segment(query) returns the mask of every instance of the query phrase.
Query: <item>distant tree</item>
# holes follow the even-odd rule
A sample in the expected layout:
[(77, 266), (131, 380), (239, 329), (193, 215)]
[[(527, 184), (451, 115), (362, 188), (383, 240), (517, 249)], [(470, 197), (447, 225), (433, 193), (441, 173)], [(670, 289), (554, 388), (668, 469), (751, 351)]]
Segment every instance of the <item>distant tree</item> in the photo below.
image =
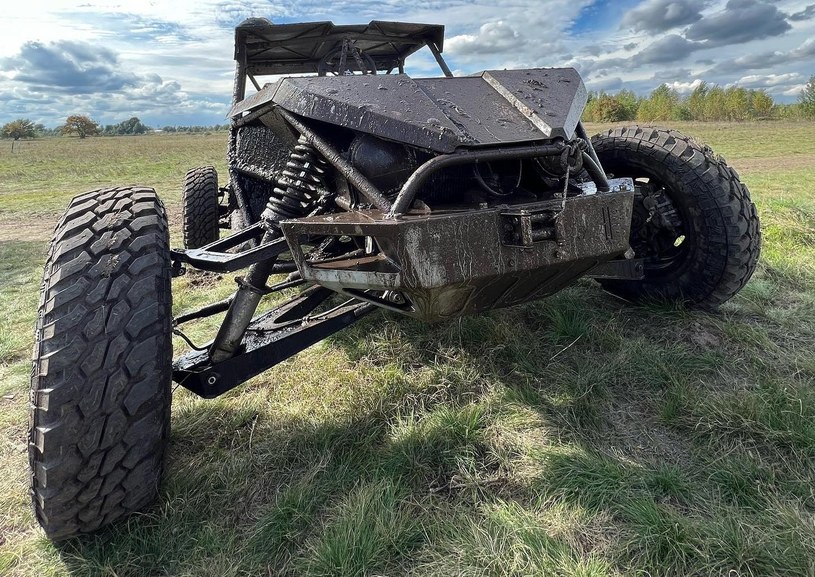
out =
[(751, 102), (750, 104), (752, 117), (756, 119), (768, 119), (772, 114), (774, 103), (772, 98), (765, 90), (757, 90), (751, 92)]
[(706, 97), (704, 105), (704, 111), (702, 119), (707, 121), (720, 120), (725, 120), (727, 113), (726, 101), (727, 101), (725, 90), (719, 86), (713, 86), (709, 91)]
[(16, 141), (22, 138), (32, 138), (36, 137), (37, 127), (31, 120), (21, 118), (10, 122), (6, 124), (2, 127), (2, 136), (6, 138), (11, 138)]
[(707, 82), (702, 81), (699, 85), (695, 87), (691, 93), (687, 98), (686, 104), (692, 120), (705, 120), (705, 104), (709, 94), (710, 88)]
[(678, 92), (666, 84), (662, 84), (652, 92), (650, 96), (642, 101), (637, 112), (637, 120), (646, 121), (664, 121), (676, 119), (679, 115), (679, 104), (680, 100)]
[[(784, 105), (776, 104), (773, 99), (766, 91), (733, 86), (725, 88), (699, 81), (688, 96), (681, 96), (676, 90), (665, 84), (658, 87), (647, 98), (640, 98), (631, 90), (622, 90), (613, 96), (603, 92), (591, 92), (582, 119), (587, 122), (613, 122), (637, 120), (646, 122), (680, 120), (715, 121), (738, 121), (801, 117), (803, 104)], [(815, 109), (815, 87), (812, 99)], [(815, 76), (812, 81), (815, 86)]]
[(815, 118), (815, 75), (812, 75), (800, 94), (799, 99), (800, 109), (803, 115), (808, 118)]
[(66, 122), (60, 129), (61, 134), (68, 135), (76, 133), (80, 139), (84, 139), (87, 136), (98, 135), (100, 132), (99, 124), (84, 115), (70, 115), (66, 120)]
[(791, 103), (789, 104), (774, 104), (772, 112), (772, 117), (778, 119), (791, 120), (800, 119), (803, 114), (800, 103)]
[(123, 128), (127, 131), (126, 134), (143, 134), (147, 133), (150, 129), (137, 117), (133, 117), (122, 123)]
[(114, 125), (109, 125), (105, 127), (105, 134), (128, 135), (132, 135), (143, 134), (149, 131), (149, 128), (141, 122), (139, 118), (135, 117), (131, 117), (130, 119)]
[(632, 90), (622, 89), (615, 97), (622, 106), (624, 110), (624, 118), (621, 120), (635, 120), (640, 103), (640, 99)]
[(725, 119), (729, 121), (742, 121), (747, 120), (750, 115), (751, 96), (747, 89), (740, 87), (731, 86), (725, 90)]
[[(584, 121), (593, 122), (617, 122), (635, 120), (640, 100), (634, 92), (625, 89), (613, 95), (602, 92), (591, 92), (583, 114)], [(214, 130), (228, 130), (230, 125), (216, 126)]]
[(615, 97), (603, 94), (596, 100), (595, 107), (595, 121), (602, 122), (615, 122), (627, 120), (626, 110), (623, 104)]

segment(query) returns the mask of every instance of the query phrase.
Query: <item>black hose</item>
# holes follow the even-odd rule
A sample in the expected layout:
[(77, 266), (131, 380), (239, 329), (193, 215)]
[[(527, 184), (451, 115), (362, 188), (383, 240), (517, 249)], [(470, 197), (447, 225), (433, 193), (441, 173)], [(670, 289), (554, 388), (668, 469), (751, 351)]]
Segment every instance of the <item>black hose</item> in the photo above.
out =
[(611, 188), (607, 178), (602, 168), (592, 158), (587, 152), (582, 152), (582, 158), (583, 166), (596, 185), (598, 192), (610, 192)]
[(577, 136), (586, 142), (588, 152), (592, 159), (602, 171), (602, 165), (599, 159), (588, 135), (582, 122), (578, 122), (576, 129)]
[(188, 313), (181, 314), (173, 319), (173, 326), (177, 326), (181, 324), (189, 321), (214, 315), (227, 310), (232, 301), (233, 297), (231, 295), (229, 298), (203, 307)]

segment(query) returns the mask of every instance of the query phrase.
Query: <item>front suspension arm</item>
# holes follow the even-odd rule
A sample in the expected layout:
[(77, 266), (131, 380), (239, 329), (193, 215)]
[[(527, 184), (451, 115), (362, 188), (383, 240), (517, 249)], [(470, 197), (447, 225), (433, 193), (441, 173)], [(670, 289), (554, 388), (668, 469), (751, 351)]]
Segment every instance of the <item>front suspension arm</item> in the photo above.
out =
[(226, 392), (331, 335), (349, 326), (374, 309), (374, 305), (356, 300), (350, 300), (324, 313), (308, 315), (335, 292), (315, 285), (296, 297), (253, 320), (247, 329), (237, 353), (233, 356), (213, 363), (207, 350), (192, 351), (183, 355), (173, 363), (173, 380), (182, 386), (205, 398), (213, 398)]

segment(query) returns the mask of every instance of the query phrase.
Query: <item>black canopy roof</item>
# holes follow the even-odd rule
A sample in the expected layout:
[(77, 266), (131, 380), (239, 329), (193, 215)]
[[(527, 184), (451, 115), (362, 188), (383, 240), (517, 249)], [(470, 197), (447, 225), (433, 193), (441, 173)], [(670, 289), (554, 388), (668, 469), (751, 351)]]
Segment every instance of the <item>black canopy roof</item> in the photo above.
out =
[(236, 29), (235, 60), (245, 57), (246, 73), (253, 75), (288, 74), (293, 73), (316, 73), (318, 64), (323, 57), (341, 48), (344, 39), (352, 40), (357, 47), (374, 60), (378, 70), (387, 70), (398, 67), (399, 62), (431, 41), (441, 51), (443, 47), (444, 25), (375, 21), (359, 25), (335, 25), (331, 22), (275, 24), (264, 18), (252, 18), (244, 21)]

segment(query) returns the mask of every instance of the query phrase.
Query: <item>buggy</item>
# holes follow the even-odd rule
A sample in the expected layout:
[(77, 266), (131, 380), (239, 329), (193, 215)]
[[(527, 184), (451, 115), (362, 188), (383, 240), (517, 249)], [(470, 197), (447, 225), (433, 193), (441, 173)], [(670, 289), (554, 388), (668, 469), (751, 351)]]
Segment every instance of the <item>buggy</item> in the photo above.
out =
[[(673, 130), (636, 126), (615, 128), (590, 139), (579, 119), (589, 96), (575, 69), (492, 70), (454, 78), (442, 57), (444, 26), (374, 21), (366, 25), (338, 26), (328, 22), (275, 25), (264, 19), (249, 19), (235, 28), (236, 67), (228, 148), (228, 179), (222, 188), (214, 167), (193, 168), (186, 176), (182, 197), (183, 247), (171, 251), (165, 209), (153, 189), (141, 186), (111, 187), (74, 197), (56, 228), (44, 272), (34, 354), (29, 452), (33, 502), (38, 520), (51, 540), (60, 540), (91, 531), (148, 505), (156, 496), (168, 440), (172, 381), (205, 398), (217, 397), (379, 308), (432, 322), (537, 300), (555, 293), (581, 277), (595, 278), (606, 291), (632, 302), (661, 298), (711, 310), (735, 295), (750, 278), (759, 256), (760, 236), (757, 212), (737, 174), (709, 149)], [(191, 269), (238, 274), (234, 294), (222, 301), (172, 316), (171, 278)], [(211, 341), (173, 358), (172, 338), (186, 322), (226, 313)], [(443, 73), (430, 79), (405, 75), (405, 59), (426, 47)], [(294, 295), (263, 309), (264, 298), (283, 292)]]

